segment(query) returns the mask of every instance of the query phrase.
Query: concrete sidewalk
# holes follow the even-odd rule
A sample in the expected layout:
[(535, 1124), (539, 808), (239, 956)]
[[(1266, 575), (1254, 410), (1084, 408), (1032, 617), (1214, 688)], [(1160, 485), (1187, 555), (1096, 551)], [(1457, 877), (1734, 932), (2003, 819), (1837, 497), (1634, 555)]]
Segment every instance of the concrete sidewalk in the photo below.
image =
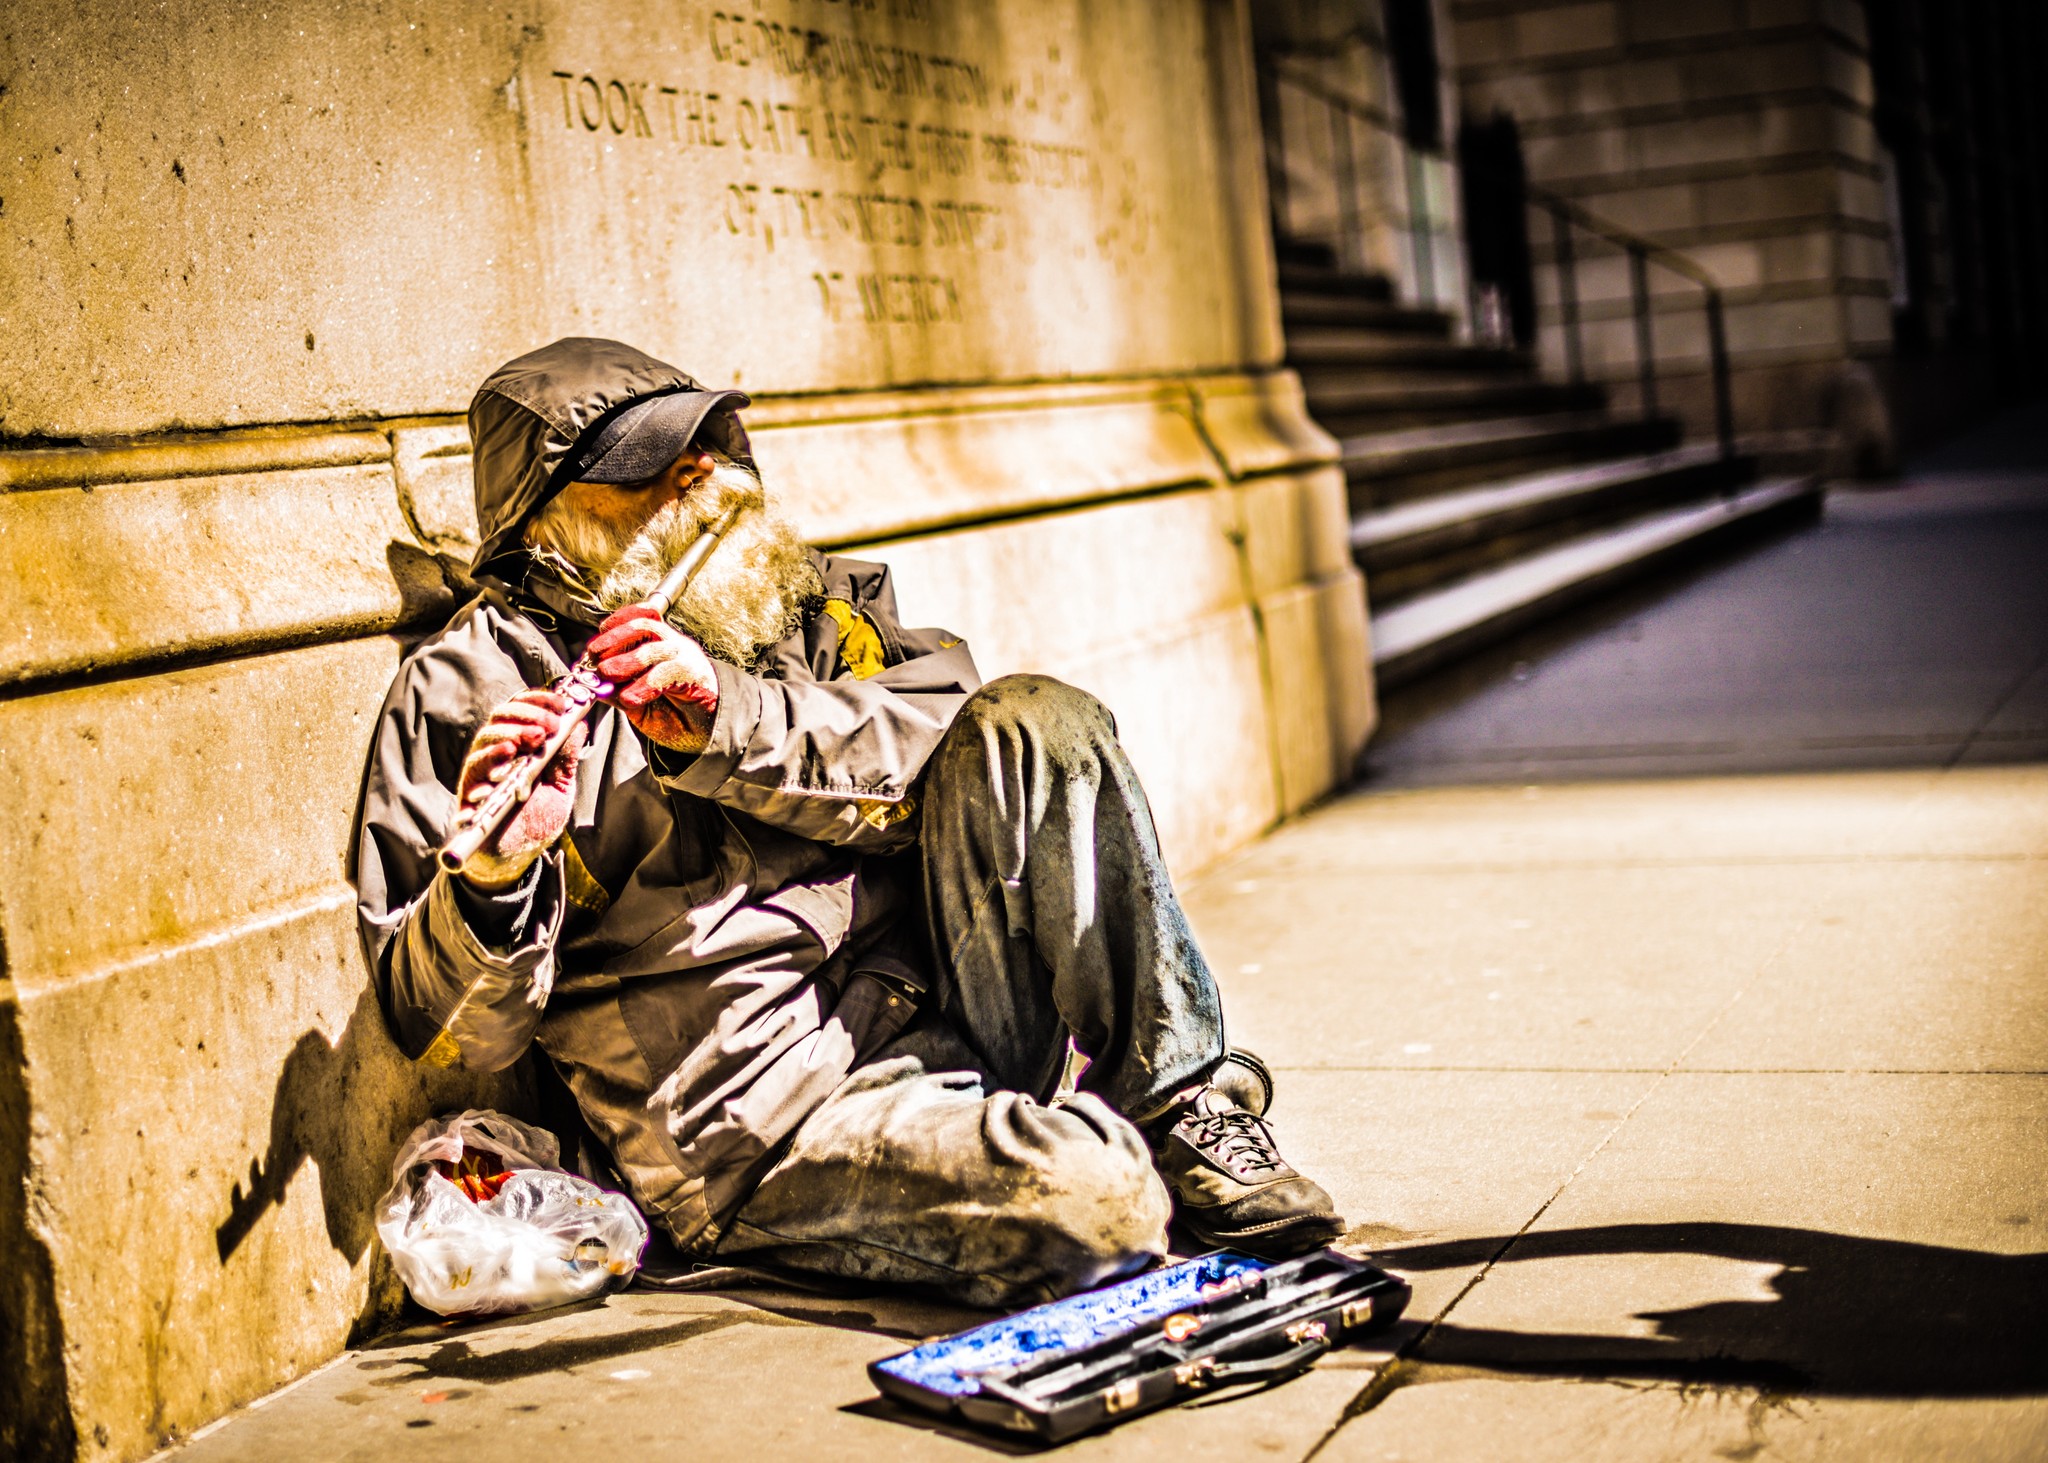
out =
[[(1505, 652), (1495, 670), (1396, 725), (1383, 777), (1194, 881), (1188, 902), (1224, 988), (1234, 1036), (1279, 1068), (1278, 1128), (1291, 1156), (1334, 1189), (1362, 1246), (1416, 1282), (1410, 1317), (1381, 1350), (1347, 1349), (1277, 1391), (1153, 1416), (1064, 1450), (1074, 1458), (1246, 1459), (2038, 1458), (2048, 1453), (2048, 904), (2048, 615), (2038, 614), (2042, 562), (1917, 553), (1971, 515), (2002, 514), (1987, 542), (2042, 531), (2048, 494), (1981, 475), (1843, 502), (1813, 533), (1704, 576), (1681, 595)], [(176, 1450), (181, 1460), (495, 1458), (561, 1450), (612, 1458), (967, 1458), (1015, 1449), (882, 1406), (863, 1377), (865, 1362), (976, 1317), (899, 1299), (631, 1294), (582, 1310), (498, 1325), (424, 1328), (381, 1340)], [(1702, 614), (1761, 628), (1810, 607), (1742, 584), (1798, 541), (1812, 603), (1828, 598), (1838, 666), (1876, 668), (1852, 695), (1822, 667), (1742, 692), (1779, 730), (1729, 752), (1742, 727), (1688, 749), (1658, 739), (1659, 685), (1711, 690), (1694, 634)], [(1948, 657), (1899, 667), (1897, 603), (1921, 586), (1950, 609)], [(1609, 686), (1621, 662), (1651, 689), (1593, 716), (1569, 685)], [(1853, 524), (1913, 518), (1886, 559)], [(1603, 733), (1593, 756), (1555, 718), (1568, 712)], [(1916, 725), (1883, 722), (1887, 677)]]
[[(1236, 1036), (1281, 1066), (1277, 1120), (1294, 1156), (1333, 1188), (1366, 1244), (1417, 1283), (1403, 1361), (1351, 1350), (1268, 1395), (1152, 1417), (1071, 1448), (1076, 1457), (1411, 1459), (1756, 1456), (2039, 1457), (2048, 1447), (2048, 1172), (2048, 992), (2048, 770), (2020, 768), (1440, 790), (1357, 797), (1283, 832), (1197, 884), (1191, 903), (1226, 990)], [(389, 1337), (182, 1450), (187, 1459), (477, 1459), (567, 1443), (598, 1457), (971, 1457), (989, 1447), (875, 1404), (863, 1364), (971, 1317), (896, 1300), (630, 1295), (570, 1315)]]

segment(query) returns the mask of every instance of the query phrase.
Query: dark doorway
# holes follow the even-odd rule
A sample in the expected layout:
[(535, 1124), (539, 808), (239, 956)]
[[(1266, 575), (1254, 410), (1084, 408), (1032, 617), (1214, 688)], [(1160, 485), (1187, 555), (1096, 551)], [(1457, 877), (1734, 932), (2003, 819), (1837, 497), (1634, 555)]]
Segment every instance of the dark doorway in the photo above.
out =
[(1533, 274), (1527, 224), (1524, 163), (1517, 125), (1511, 116), (1497, 112), (1487, 119), (1466, 119), (1460, 130), (1458, 150), (1468, 269), (1473, 293), (1473, 318), (1481, 333), (1524, 348), (1534, 344), (1536, 321)]

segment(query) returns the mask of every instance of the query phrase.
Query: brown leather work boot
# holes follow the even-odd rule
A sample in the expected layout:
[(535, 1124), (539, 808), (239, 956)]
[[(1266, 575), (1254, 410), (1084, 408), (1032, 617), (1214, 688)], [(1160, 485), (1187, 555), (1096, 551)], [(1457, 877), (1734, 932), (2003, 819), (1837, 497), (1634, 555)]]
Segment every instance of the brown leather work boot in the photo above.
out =
[(1174, 1196), (1179, 1219), (1202, 1242), (1271, 1259), (1287, 1258), (1326, 1245), (1342, 1235), (1346, 1226), (1325, 1189), (1298, 1173), (1279, 1153), (1268, 1124), (1217, 1085), (1209, 1085), (1147, 1125), (1158, 1170)]

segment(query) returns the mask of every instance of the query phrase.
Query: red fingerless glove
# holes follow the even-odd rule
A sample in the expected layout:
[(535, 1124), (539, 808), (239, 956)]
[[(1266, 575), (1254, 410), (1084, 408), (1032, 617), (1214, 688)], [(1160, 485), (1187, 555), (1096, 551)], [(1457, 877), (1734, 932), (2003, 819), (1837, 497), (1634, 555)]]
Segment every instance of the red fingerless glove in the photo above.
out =
[(649, 605), (628, 605), (605, 619), (586, 651), (596, 661), (599, 674), (616, 685), (615, 702), (633, 726), (652, 741), (676, 751), (695, 754), (707, 744), (718, 706), (718, 687), (713, 664), (697, 641), (672, 627)]
[[(552, 845), (566, 828), (573, 806), (577, 759), (587, 739), (587, 726), (579, 723), (536, 785), (530, 798), (467, 863), (461, 876), (482, 888), (502, 888), (518, 881), (539, 854)], [(483, 801), (521, 757), (537, 755), (555, 735), (571, 705), (567, 698), (547, 689), (529, 689), (496, 708), (479, 730), (463, 765), (458, 786), (458, 799), (465, 809)]]

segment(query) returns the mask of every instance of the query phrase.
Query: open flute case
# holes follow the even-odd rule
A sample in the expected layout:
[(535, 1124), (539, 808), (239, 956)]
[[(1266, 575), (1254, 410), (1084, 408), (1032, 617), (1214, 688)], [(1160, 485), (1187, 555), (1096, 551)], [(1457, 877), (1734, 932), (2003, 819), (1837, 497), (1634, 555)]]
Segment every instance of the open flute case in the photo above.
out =
[(1411, 1294), (1407, 1283), (1362, 1260), (1326, 1250), (1274, 1263), (1224, 1250), (1016, 1314), (869, 1364), (869, 1376), (883, 1394), (925, 1411), (950, 1415), (978, 1427), (1030, 1434), (1052, 1444), (1199, 1394), (1247, 1384), (1270, 1385), (1304, 1370), (1338, 1342), (1389, 1325), (1400, 1316)]

